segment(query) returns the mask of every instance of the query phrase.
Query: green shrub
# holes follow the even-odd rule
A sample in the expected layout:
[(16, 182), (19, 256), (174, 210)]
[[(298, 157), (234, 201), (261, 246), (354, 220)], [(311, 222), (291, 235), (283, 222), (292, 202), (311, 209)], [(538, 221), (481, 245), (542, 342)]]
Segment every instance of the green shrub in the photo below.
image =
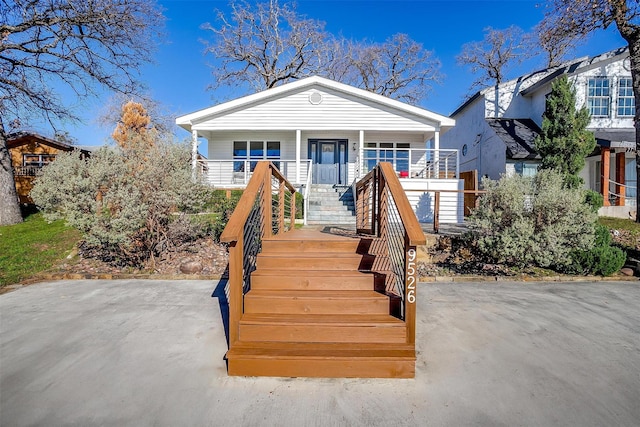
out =
[(532, 178), (518, 176), (504, 177), (497, 181), (483, 179), (483, 185), (487, 193), (480, 198), (479, 205), (469, 220), (471, 230), (470, 237), (482, 258), (492, 262), (521, 267), (532, 266), (555, 269), (561, 272), (574, 264), (573, 253), (578, 250), (588, 250), (593, 246), (596, 215), (583, 201), (582, 190), (566, 188), (563, 183), (563, 176), (552, 170), (543, 170)]
[(45, 218), (50, 221), (61, 218), (82, 233), (84, 241), (83, 248), (89, 253), (113, 264), (140, 267), (148, 260), (182, 243), (200, 237), (203, 229), (184, 215), (200, 211), (209, 197), (210, 190), (191, 181), (189, 146), (157, 138), (152, 145), (132, 141), (131, 148), (124, 150), (117, 148), (102, 148), (94, 152), (89, 159), (83, 160), (75, 153), (61, 155), (43, 170), (43, 174), (35, 182), (31, 195), (34, 201), (43, 211)]
[(591, 190), (586, 190), (584, 193), (584, 200), (586, 204), (590, 206), (593, 211), (597, 213), (600, 208), (604, 205), (604, 197), (598, 192)]
[(609, 230), (604, 225), (596, 224), (596, 234), (594, 246), (590, 250), (574, 251), (573, 256), (575, 263), (573, 271), (584, 274), (589, 273), (604, 276), (608, 276), (620, 270), (623, 266), (626, 260), (626, 253), (618, 247), (611, 246), (611, 236)]

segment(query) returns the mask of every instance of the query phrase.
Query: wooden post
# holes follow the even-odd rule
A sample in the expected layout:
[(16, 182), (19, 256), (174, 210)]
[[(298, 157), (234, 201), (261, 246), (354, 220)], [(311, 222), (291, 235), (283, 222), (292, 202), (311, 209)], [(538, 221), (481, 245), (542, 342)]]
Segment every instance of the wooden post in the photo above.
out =
[(626, 164), (625, 157), (625, 152), (616, 153), (616, 188), (616, 196), (617, 194), (616, 205), (619, 206), (624, 206), (625, 204), (626, 191), (625, 182), (626, 182), (625, 169)]
[(229, 307), (229, 349), (239, 338), (239, 322), (242, 316), (243, 310), (243, 289), (244, 285), (243, 262), (243, 235), (236, 241), (231, 243), (229, 247), (229, 299), (228, 303)]
[(610, 165), (610, 148), (606, 147), (601, 147), (601, 154), (601, 191), (604, 201), (604, 206), (610, 206), (609, 197), (609, 187)]
[(406, 279), (405, 286), (405, 314), (406, 336), (406, 342), (409, 344), (415, 344), (416, 323), (417, 283), (416, 271), (417, 257), (416, 246), (410, 246), (407, 236), (405, 234), (405, 275)]

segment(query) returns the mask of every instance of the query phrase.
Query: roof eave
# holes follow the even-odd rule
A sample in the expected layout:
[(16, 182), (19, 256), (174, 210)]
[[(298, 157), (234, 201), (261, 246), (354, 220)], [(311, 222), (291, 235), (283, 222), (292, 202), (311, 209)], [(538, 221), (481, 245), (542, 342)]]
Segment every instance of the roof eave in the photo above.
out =
[(249, 105), (259, 101), (309, 87), (318, 86), (348, 94), (358, 98), (368, 100), (419, 116), (438, 124), (436, 127), (443, 129), (449, 129), (455, 126), (455, 120), (451, 118), (383, 96), (378, 94), (318, 76), (314, 76), (252, 94), (205, 109), (201, 110), (176, 118), (176, 124), (189, 131), (195, 123), (206, 120), (212, 116)]

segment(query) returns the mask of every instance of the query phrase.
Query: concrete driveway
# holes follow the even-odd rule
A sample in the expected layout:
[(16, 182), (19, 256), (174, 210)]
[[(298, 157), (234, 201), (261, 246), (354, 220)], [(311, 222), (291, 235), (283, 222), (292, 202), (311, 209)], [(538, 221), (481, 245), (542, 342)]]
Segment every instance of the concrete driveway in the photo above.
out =
[(0, 426), (44, 425), (169, 426), (474, 426), (637, 426), (640, 422), (640, 283), (483, 283), (421, 284), (418, 309), (418, 360), (415, 380), (236, 378), (227, 376), (224, 359), (226, 343), (218, 298), (212, 296), (216, 283), (201, 281), (98, 280), (94, 281), (62, 281), (32, 285), (0, 296)]

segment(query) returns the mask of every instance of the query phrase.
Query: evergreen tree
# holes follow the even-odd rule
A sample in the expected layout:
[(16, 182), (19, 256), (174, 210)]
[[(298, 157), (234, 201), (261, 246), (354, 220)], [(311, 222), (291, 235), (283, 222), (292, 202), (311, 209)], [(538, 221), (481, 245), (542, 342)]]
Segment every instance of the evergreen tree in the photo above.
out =
[(566, 187), (578, 188), (583, 184), (583, 180), (578, 175), (585, 165), (585, 158), (594, 150), (596, 143), (593, 133), (586, 130), (590, 117), (589, 113), (586, 107), (577, 110), (575, 91), (567, 77), (563, 75), (552, 83), (552, 90), (547, 99), (545, 111), (543, 115), (542, 131), (535, 141), (535, 147), (542, 158), (540, 169), (555, 169), (563, 175)]

